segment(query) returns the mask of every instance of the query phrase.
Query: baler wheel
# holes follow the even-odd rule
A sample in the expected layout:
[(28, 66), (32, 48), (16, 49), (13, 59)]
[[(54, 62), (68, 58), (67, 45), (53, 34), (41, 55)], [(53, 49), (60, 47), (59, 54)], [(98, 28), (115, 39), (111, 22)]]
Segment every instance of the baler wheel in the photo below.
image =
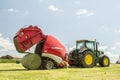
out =
[(54, 65), (53, 61), (51, 60), (44, 60), (42, 64), (42, 68), (45, 69), (49, 70), (52, 69), (53, 69)]
[(108, 67), (110, 64), (110, 58), (109, 60), (108, 56), (104, 55), (100, 57), (99, 60), (99, 65), (102, 67)]
[(82, 55), (80, 61), (80, 65), (84, 68), (92, 68), (93, 67), (95, 62), (93, 54), (91, 51), (85, 51)]

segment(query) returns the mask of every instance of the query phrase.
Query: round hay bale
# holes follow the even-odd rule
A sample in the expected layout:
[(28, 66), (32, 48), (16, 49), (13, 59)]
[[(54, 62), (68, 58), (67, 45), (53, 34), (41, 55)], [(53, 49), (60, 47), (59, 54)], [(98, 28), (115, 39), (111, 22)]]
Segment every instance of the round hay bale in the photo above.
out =
[(28, 54), (23, 57), (21, 62), (22, 62), (23, 67), (27, 68), (28, 69), (26, 60), (28, 55), (30, 54)]
[(22, 65), (26, 68), (32, 70), (39, 69), (39, 68), (41, 64), (41, 57), (37, 54), (31, 54), (33, 53), (25, 55), (22, 59)]

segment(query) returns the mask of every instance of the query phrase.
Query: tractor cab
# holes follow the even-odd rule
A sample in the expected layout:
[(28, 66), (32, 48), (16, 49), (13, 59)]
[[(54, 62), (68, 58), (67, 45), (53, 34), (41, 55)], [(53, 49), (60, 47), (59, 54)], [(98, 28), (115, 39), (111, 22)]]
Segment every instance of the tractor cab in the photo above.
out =
[(79, 40), (77, 41), (76, 42), (76, 49), (87, 48), (93, 50), (91, 51), (96, 51), (97, 49), (97, 45), (95, 41), (83, 40)]
[(104, 52), (103, 51), (99, 51), (98, 49), (98, 45), (99, 43), (95, 41), (89, 40), (77, 40), (76, 43), (76, 48), (74, 49), (70, 52), (68, 57), (71, 63), (70, 64), (75, 66), (79, 66), (87, 68), (93, 67), (98, 63), (101, 65), (99, 66), (105, 67), (109, 66), (110, 62), (109, 58), (105, 55), (104, 56)]
[[(76, 51), (79, 51), (81, 52), (86, 49), (87, 51), (88, 49), (91, 50), (93, 52), (94, 56), (98, 57), (102, 54), (104, 53), (102, 51), (98, 51), (98, 44), (100, 43), (95, 41), (97, 40), (91, 41), (93, 40), (77, 40), (76, 43)], [(78, 52), (78, 53), (79, 53), (80, 52)]]

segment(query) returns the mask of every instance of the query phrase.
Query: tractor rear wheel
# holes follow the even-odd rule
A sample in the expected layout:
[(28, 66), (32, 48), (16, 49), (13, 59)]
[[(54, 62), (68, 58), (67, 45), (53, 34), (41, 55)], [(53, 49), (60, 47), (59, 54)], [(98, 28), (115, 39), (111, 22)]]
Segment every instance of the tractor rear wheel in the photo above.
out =
[(110, 64), (110, 59), (107, 57), (109, 56), (103, 55), (99, 57), (99, 65), (102, 67), (108, 67)]
[(94, 66), (95, 60), (92, 52), (90, 51), (85, 51), (81, 57), (80, 61), (80, 65), (84, 68), (90, 68)]

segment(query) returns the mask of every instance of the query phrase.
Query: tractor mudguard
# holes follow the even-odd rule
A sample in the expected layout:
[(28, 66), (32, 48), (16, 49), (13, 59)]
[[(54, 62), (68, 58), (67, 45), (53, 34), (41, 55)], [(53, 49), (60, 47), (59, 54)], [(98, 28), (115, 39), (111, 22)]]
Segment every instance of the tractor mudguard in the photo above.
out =
[(77, 52), (80, 54), (81, 54), (86, 51), (91, 51), (92, 53), (92, 50), (88, 48), (82, 48)]

